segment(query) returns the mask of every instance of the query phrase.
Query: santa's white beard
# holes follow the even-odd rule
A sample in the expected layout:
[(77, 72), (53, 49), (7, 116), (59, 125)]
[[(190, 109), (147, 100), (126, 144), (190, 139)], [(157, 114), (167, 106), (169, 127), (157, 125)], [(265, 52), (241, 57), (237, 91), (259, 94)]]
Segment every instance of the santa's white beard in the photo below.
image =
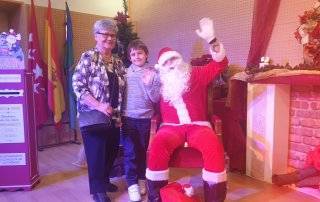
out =
[(161, 91), (164, 101), (170, 102), (172, 104), (182, 98), (183, 93), (187, 92), (189, 87), (190, 71), (190, 65), (182, 61), (172, 69), (167, 69), (164, 67), (160, 67), (160, 77), (162, 85)]

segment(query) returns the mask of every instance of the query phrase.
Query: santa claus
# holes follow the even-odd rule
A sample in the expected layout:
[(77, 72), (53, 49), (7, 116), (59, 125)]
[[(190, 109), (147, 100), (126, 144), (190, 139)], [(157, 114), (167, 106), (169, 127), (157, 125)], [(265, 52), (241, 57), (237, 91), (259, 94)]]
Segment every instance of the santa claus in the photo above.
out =
[(200, 20), (200, 29), (195, 32), (210, 44), (210, 51), (213, 59), (214, 60), (205, 66), (197, 67), (192, 67), (183, 61), (181, 54), (169, 48), (163, 48), (159, 53), (157, 68), (159, 69), (162, 86), (161, 91), (160, 109), (163, 122), (149, 148), (148, 163), (148, 167), (146, 173), (149, 201), (154, 202), (162, 201), (159, 195), (159, 190), (168, 183), (169, 174), (168, 163), (171, 155), (175, 149), (187, 143), (189, 147), (193, 147), (201, 152), (203, 157), (204, 165), (202, 172), (202, 177), (204, 181), (205, 202), (216, 202), (224, 201), (226, 194), (226, 176), (223, 147), (207, 119), (207, 89), (210, 82), (226, 68), (228, 63), (223, 45), (216, 39), (213, 26), (213, 21), (209, 18), (204, 18)]

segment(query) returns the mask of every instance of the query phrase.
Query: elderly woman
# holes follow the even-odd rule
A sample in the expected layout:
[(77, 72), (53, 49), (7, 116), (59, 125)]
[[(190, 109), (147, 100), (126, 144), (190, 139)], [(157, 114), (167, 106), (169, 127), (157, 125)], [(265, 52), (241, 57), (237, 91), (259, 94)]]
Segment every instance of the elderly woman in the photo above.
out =
[(106, 191), (110, 185), (109, 178), (109, 174), (118, 151), (119, 146), (120, 132), (119, 128), (121, 123), (120, 116), (120, 109), (124, 84), (123, 76), (125, 71), (124, 66), (120, 59), (111, 52), (116, 44), (117, 27), (114, 21), (103, 19), (95, 22), (93, 29), (94, 38), (96, 42), (96, 47), (83, 53), (75, 69), (73, 77), (73, 85), (74, 91), (77, 97), (77, 105), (80, 130), (82, 135), (87, 160), (90, 192), (94, 201), (103, 202), (111, 200), (106, 193)]

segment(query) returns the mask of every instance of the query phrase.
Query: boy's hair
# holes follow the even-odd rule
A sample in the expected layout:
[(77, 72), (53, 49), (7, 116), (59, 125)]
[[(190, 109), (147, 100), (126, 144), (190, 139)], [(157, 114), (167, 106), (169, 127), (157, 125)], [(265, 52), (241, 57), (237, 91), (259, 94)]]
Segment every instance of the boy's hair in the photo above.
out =
[(146, 54), (147, 55), (149, 54), (147, 46), (141, 41), (141, 40), (137, 39), (132, 41), (128, 44), (127, 52), (129, 59), (130, 57), (130, 53), (132, 49), (136, 49), (135, 50), (139, 49), (143, 50)]

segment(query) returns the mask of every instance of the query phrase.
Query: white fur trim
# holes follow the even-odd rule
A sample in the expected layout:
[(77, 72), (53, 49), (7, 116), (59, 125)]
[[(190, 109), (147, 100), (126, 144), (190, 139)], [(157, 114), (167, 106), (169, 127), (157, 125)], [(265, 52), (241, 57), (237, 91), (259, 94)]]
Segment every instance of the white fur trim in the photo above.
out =
[(225, 58), (226, 54), (224, 47), (222, 43), (218, 44), (220, 45), (220, 51), (218, 52), (213, 51), (212, 47), (210, 45), (210, 52), (214, 61), (219, 62), (220, 62)]
[(165, 52), (162, 54), (161, 55), (159, 59), (158, 58), (158, 63), (159, 65), (163, 65), (167, 60), (173, 57), (182, 58), (181, 54), (176, 51), (169, 51)]
[(182, 97), (178, 99), (174, 101), (173, 100), (173, 105), (177, 112), (178, 118), (179, 118), (179, 122), (182, 124), (189, 124), (191, 123), (191, 119), (189, 115), (188, 110), (187, 110), (185, 102), (184, 102)]
[(152, 181), (161, 181), (168, 180), (169, 178), (169, 169), (160, 171), (153, 171), (148, 168), (146, 170), (146, 178)]
[(202, 169), (202, 176), (203, 180), (207, 181), (208, 182), (217, 183), (224, 182), (228, 179), (227, 178), (226, 170), (223, 171), (219, 173), (207, 171), (204, 169)]

